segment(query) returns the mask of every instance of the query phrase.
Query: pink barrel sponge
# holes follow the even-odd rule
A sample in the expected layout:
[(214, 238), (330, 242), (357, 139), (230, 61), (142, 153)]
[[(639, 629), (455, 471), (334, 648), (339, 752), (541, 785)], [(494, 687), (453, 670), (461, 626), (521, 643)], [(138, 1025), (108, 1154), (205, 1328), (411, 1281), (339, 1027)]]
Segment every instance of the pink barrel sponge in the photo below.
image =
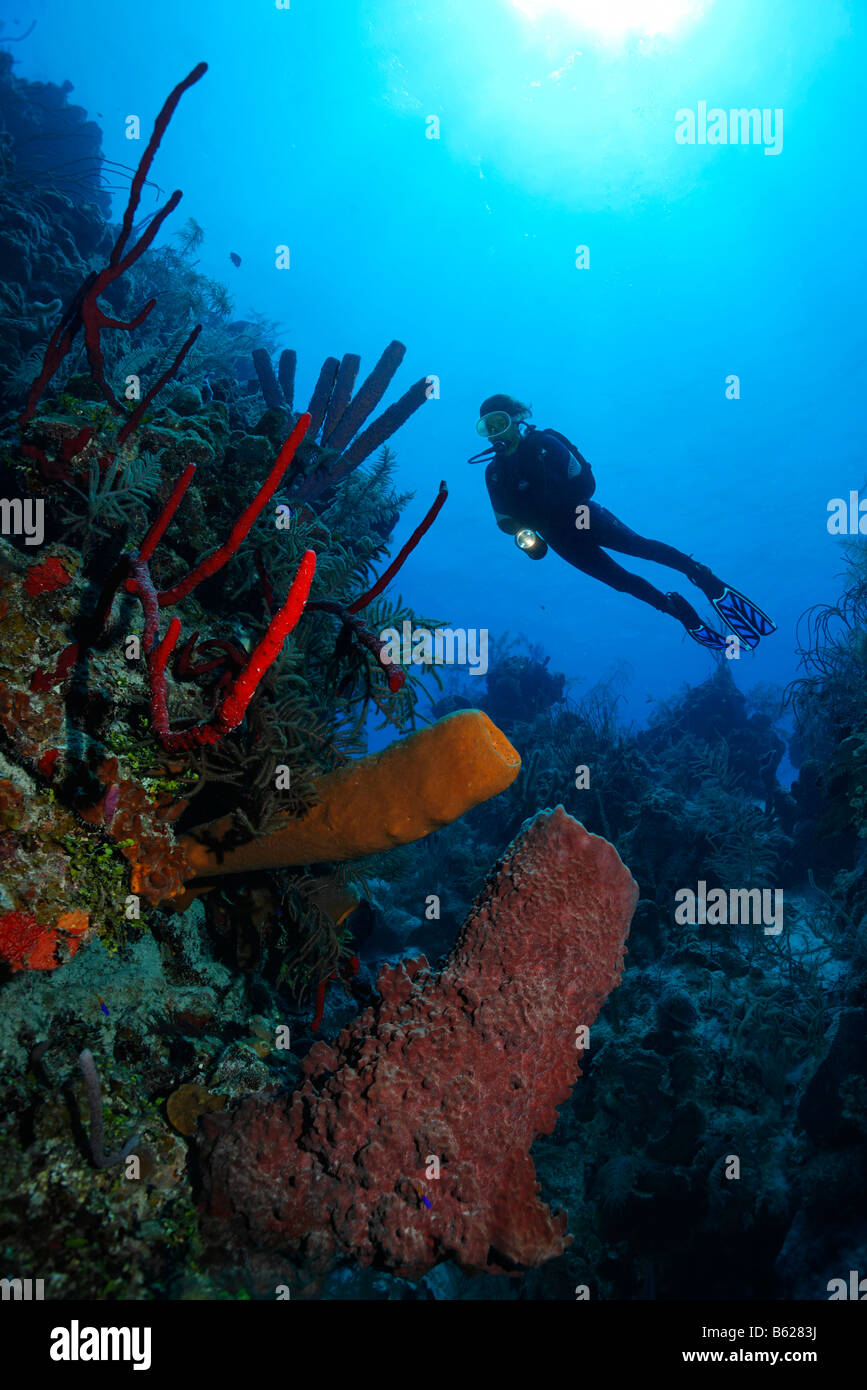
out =
[(204, 1120), (200, 1154), (209, 1233), (222, 1248), (245, 1246), (288, 1262), (302, 1279), (321, 1275), (340, 1254), (415, 1281), (439, 1261), (453, 1259), (467, 1271), (518, 1272), (560, 1254), (568, 1244), (565, 1212), (555, 1216), (540, 1199), (530, 1147), (539, 1135), (550, 1133), (579, 1073), (576, 1030), (591, 1023), (620, 977), (626, 936), (637, 899), (638, 888), (614, 848), (558, 808), (541, 812), (524, 826), (494, 870), (440, 974), (431, 971), (424, 957), (383, 969), (377, 983), (382, 999), (341, 1032), (333, 1046), (317, 1042), (304, 1063), (305, 1080), (292, 1096), (255, 1096)]

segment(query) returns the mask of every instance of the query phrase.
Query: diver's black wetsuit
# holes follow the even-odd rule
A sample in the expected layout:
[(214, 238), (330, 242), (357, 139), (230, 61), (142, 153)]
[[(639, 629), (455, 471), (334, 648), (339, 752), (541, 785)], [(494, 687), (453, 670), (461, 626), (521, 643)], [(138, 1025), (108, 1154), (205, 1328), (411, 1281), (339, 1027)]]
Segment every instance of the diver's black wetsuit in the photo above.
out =
[[(485, 479), (499, 527), (512, 535), (525, 526), (538, 533), (556, 553), (581, 571), (666, 613), (671, 611), (668, 597), (646, 580), (620, 567), (602, 547), (672, 567), (695, 582), (705, 568), (671, 545), (639, 536), (603, 506), (590, 500), (596, 487), (590, 463), (556, 431), (530, 429), (512, 454), (500, 454), (487, 466)], [(587, 506), (590, 525), (583, 529), (576, 528), (576, 507)]]

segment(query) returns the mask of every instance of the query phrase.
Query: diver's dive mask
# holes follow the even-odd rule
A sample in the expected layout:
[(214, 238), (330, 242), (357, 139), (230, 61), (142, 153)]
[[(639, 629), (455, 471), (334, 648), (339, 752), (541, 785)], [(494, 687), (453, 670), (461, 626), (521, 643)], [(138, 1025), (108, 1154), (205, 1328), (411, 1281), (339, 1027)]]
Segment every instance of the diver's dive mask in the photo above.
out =
[[(487, 459), (491, 459), (505, 448), (506, 444), (504, 437), (510, 430), (513, 424), (513, 419), (506, 411), (496, 410), (487, 413), (481, 416), (476, 425), (476, 430), (478, 434), (492, 442), (489, 448), (469, 459), (468, 463), (475, 463)], [(519, 429), (524, 425), (524, 433), (528, 427), (523, 420), (517, 422)]]
[(487, 413), (478, 420), (476, 427), (477, 433), (483, 437), (490, 439), (495, 439), (507, 433), (512, 424), (512, 418), (506, 411), (496, 410)]

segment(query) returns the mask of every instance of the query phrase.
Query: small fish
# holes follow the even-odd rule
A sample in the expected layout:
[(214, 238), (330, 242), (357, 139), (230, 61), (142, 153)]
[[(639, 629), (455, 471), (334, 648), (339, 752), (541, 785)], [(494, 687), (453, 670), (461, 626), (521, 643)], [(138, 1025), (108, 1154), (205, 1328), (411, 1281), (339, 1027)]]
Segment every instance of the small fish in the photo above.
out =
[(241, 263), (241, 258), (238, 254), (234, 252), (229, 252), (229, 258), (235, 267), (240, 267)]
[(102, 1011), (108, 1018), (109, 1014), (109, 1010), (105, 1003), (102, 1001), (101, 997), (97, 995), (97, 998)]
[(417, 1194), (429, 1209), (432, 1209), (431, 1204), (427, 1197), (413, 1184), (415, 1191), (416, 1189)]

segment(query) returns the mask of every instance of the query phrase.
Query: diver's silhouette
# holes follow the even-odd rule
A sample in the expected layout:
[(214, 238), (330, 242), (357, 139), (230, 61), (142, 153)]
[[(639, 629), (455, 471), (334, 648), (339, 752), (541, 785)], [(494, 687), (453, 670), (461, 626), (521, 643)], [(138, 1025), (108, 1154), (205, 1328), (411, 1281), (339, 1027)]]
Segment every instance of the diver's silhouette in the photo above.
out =
[(486, 483), (499, 528), (514, 536), (519, 547), (532, 559), (543, 559), (549, 547), (575, 567), (615, 589), (630, 594), (678, 620), (694, 640), (713, 651), (726, 651), (726, 638), (705, 624), (690, 603), (677, 592), (663, 593), (646, 580), (619, 566), (606, 551), (611, 550), (664, 564), (680, 572), (699, 588), (744, 647), (754, 648), (760, 638), (775, 632), (775, 624), (760, 608), (702, 564), (670, 545), (640, 536), (592, 498), (596, 485), (590, 464), (564, 435), (549, 429), (539, 430), (527, 423), (531, 410), (508, 395), (496, 394), (483, 402), (476, 430), (490, 441), (490, 447), (469, 461), (475, 462), (494, 453), (486, 469)]

